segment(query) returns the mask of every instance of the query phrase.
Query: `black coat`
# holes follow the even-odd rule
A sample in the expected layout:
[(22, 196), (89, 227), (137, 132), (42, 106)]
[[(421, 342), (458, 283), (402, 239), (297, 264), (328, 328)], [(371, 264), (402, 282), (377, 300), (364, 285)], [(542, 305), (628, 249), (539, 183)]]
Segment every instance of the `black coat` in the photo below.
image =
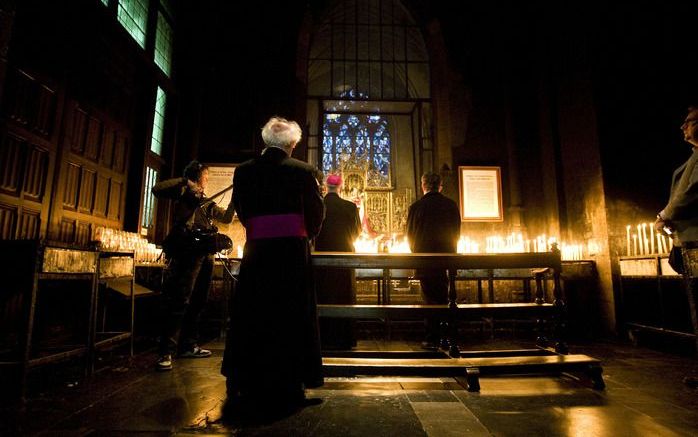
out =
[(161, 181), (155, 184), (151, 191), (156, 198), (174, 200), (174, 220), (173, 227), (188, 225), (202, 229), (208, 229), (212, 227), (214, 220), (223, 223), (228, 223), (232, 222), (234, 211), (230, 205), (226, 210), (219, 207), (214, 201), (202, 202), (204, 196), (200, 193), (196, 193), (188, 187), (186, 178), (180, 177)]
[(260, 157), (244, 163), (237, 168), (234, 175), (233, 203), (239, 218), (249, 232), (249, 221), (255, 217), (284, 214), (302, 214), (308, 236), (248, 239), (245, 245), (237, 286), (231, 302), (231, 320), (221, 372), (228, 377), (229, 386), (244, 394), (269, 393), (287, 390), (291, 392), (305, 387), (317, 387), (323, 384), (316, 303), (310, 260), (309, 238), (315, 237), (319, 231), (324, 215), (323, 201), (311, 165), (289, 157), (282, 149), (268, 147)]
[(357, 207), (354, 203), (343, 199), (336, 193), (328, 193), (325, 197), (324, 202), (326, 210), (326, 215), (320, 232), (316, 238), (315, 243), (315, 250), (320, 251), (331, 251), (354, 252), (354, 248), (353, 244), (360, 233), (361, 229), (361, 224)]
[[(315, 241), (315, 251), (332, 251), (351, 252), (355, 251), (353, 243), (360, 233), (361, 229), (361, 224), (357, 207), (354, 203), (341, 198), (335, 193), (328, 193), (325, 197), (326, 216), (320, 232)], [(328, 304), (355, 304), (355, 275), (353, 269), (330, 269), (318, 268), (315, 272), (317, 297), (319, 303)], [(323, 349), (350, 349), (354, 343), (353, 322), (348, 319), (334, 319), (320, 318), (321, 337)]]
[(457, 244), (460, 234), (460, 226), (461, 222), (459, 209), (454, 201), (438, 192), (433, 191), (425, 194), (422, 198), (411, 205), (408, 212), (407, 227), (407, 233), (410, 246), (412, 252), (451, 253), (457, 253)]
[[(437, 192), (428, 192), (422, 198), (411, 205), (408, 212), (407, 229), (408, 238), (412, 252), (439, 253), (456, 253), (460, 230), (460, 212), (454, 201)], [(431, 304), (444, 304), (448, 302), (448, 281), (444, 270), (424, 269), (418, 269), (415, 274), (420, 278), (423, 296), (426, 303)]]

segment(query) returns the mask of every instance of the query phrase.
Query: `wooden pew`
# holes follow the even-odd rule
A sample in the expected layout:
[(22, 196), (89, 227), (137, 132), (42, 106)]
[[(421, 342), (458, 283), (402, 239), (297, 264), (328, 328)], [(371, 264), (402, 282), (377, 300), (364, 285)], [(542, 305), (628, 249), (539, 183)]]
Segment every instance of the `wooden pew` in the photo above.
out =
[[(358, 357), (352, 357), (350, 351), (339, 357), (325, 357), (323, 362), (327, 371), (332, 374), (361, 373), (390, 374), (401, 368), (400, 373), (430, 374), (435, 372), (443, 374), (460, 373), (466, 378), (469, 391), (479, 391), (479, 374), (486, 374), (576, 371), (583, 370), (591, 379), (595, 388), (603, 389), (602, 369), (599, 361), (585, 355), (569, 355), (565, 336), (566, 310), (560, 283), (561, 261), (559, 250), (554, 246), (551, 252), (539, 253), (481, 254), (363, 254), (332, 252), (314, 252), (312, 260), (314, 267), (330, 268), (381, 269), (385, 272), (383, 280), (388, 285), (390, 269), (430, 268), (447, 270), (449, 279), (449, 305), (318, 305), (319, 315), (325, 317), (358, 318), (420, 318), (431, 316), (444, 319), (448, 324), (448, 344), (441, 345), (448, 349), (448, 354), (427, 358), (408, 358), (409, 352), (399, 355), (376, 352), (373, 357), (357, 351)], [(535, 279), (535, 302), (525, 303), (457, 304), (455, 283), (458, 270), (494, 269), (515, 269), (519, 268), (531, 269)], [(461, 320), (477, 320), (484, 317), (499, 318), (536, 318), (539, 329), (537, 341), (538, 349), (528, 350), (502, 351), (497, 355), (491, 352), (461, 352), (457, 345), (457, 323)], [(546, 319), (553, 322), (554, 348), (547, 348), (548, 342), (542, 328)], [(553, 302), (546, 302), (543, 283), (547, 274), (553, 279)]]

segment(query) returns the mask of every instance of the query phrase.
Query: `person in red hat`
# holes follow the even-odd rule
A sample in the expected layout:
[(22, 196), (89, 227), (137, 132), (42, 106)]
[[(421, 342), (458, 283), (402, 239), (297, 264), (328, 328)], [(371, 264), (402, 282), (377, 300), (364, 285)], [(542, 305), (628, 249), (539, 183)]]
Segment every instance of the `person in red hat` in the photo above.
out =
[[(324, 199), (326, 214), (321, 230), (315, 241), (315, 251), (326, 251), (354, 252), (353, 244), (361, 231), (361, 223), (358, 210), (354, 203), (341, 198), (339, 194), (342, 184), (342, 177), (336, 174), (330, 174), (326, 179), (327, 194)], [(316, 269), (315, 274), (318, 303), (325, 304), (355, 304), (355, 275), (353, 269)], [(336, 319), (320, 318), (321, 345), (323, 349), (351, 349), (355, 343), (352, 320), (346, 319)]]

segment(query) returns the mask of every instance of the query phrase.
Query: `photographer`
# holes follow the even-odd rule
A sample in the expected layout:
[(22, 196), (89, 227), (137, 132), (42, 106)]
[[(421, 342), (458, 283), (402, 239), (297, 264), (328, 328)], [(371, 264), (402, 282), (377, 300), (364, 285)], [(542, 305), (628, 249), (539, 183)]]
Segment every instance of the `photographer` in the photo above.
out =
[(213, 224), (214, 220), (224, 223), (231, 223), (234, 212), (233, 203), (225, 210), (219, 207), (212, 201), (205, 201), (204, 192), (208, 183), (208, 167), (197, 161), (191, 161), (184, 170), (184, 177), (160, 181), (153, 187), (152, 192), (157, 198), (174, 200), (174, 223), (162, 246), (169, 261), (164, 274), (160, 313), (159, 357), (156, 364), (157, 370), (171, 370), (175, 353), (182, 358), (205, 358), (211, 355), (211, 351), (200, 348), (197, 344), (199, 316), (206, 303), (211, 282), (213, 269), (213, 254), (216, 250), (205, 243), (216, 237), (217, 228)]

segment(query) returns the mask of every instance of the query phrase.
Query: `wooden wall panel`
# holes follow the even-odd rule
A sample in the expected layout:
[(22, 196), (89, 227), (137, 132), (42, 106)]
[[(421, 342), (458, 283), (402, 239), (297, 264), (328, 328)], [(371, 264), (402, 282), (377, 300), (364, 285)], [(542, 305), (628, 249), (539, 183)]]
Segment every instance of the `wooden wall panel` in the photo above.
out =
[(54, 88), (38, 81), (34, 77), (19, 69), (12, 69), (8, 75), (8, 84), (4, 108), (8, 119), (22, 126), (33, 133), (49, 139), (56, 116), (57, 102), (56, 92)]
[(92, 238), (91, 226), (90, 223), (78, 222), (77, 225), (75, 238), (75, 242), (81, 245), (87, 245)]
[(0, 141), (0, 191), (11, 195), (18, 196), (21, 182), (20, 176), (22, 165), (22, 154), (24, 150), (23, 140), (10, 134), (5, 134)]
[(121, 219), (121, 199), (123, 183), (112, 179), (111, 181), (107, 216), (112, 219), (119, 220)]
[(21, 214), (19, 227), (17, 233), (16, 238), (21, 239), (32, 239), (39, 238), (41, 226), (41, 218), (40, 211), (35, 211), (25, 208), (24, 208)]
[(10, 239), (14, 238), (15, 233), (15, 229), (17, 217), (17, 209), (15, 206), (11, 205), (0, 204), (0, 239)]
[(72, 125), (72, 129), (70, 129), (71, 135), (66, 138), (72, 152), (81, 155), (84, 153), (87, 131), (88, 117), (87, 112), (76, 106), (73, 109), (71, 116)]
[(65, 172), (63, 196), (63, 209), (76, 210), (77, 206), (77, 199), (79, 188), (79, 182), (81, 170), (79, 165), (68, 162), (65, 167)]
[[(128, 173), (126, 162), (128, 155), (128, 130), (111, 120), (105, 112), (85, 105), (75, 100), (68, 99), (62, 129), (65, 133), (61, 160), (65, 162), (57, 179), (57, 193), (61, 193), (62, 199), (56, 200), (61, 207), (54, 206), (51, 219), (51, 233), (61, 240), (65, 240), (72, 236), (79, 242), (90, 237), (93, 226), (105, 226), (118, 229), (123, 228), (126, 188)], [(72, 229), (67, 223), (73, 223)]]
[(32, 78), (25, 73), (17, 69), (13, 69), (8, 73), (6, 91), (5, 96), (6, 102), (4, 106), (7, 115), (10, 120), (23, 126), (28, 126), (31, 118), (32, 90)]
[(30, 149), (25, 168), (24, 182), (23, 191), (24, 197), (41, 203), (44, 195), (44, 189), (48, 175), (48, 169), (49, 155), (48, 150), (32, 145)]
[(46, 236), (49, 215), (52, 202), (53, 187), (58, 138), (56, 127), (62, 112), (62, 105), (57, 82), (44, 75), (8, 65), (6, 80), (1, 107), (3, 112), (0, 121), (0, 202), (3, 206), (0, 221), (0, 238), (38, 238)]
[(94, 117), (89, 117), (88, 122), (87, 135), (85, 145), (84, 156), (93, 162), (97, 162), (98, 154), (101, 145), (102, 137), (102, 122)]
[(39, 99), (34, 130), (46, 137), (50, 136), (52, 132), (52, 127), (55, 121), (56, 101), (56, 92), (43, 85), (39, 87)]
[(113, 159), (114, 143), (116, 139), (116, 130), (109, 130), (105, 129), (104, 132), (100, 157), (100, 164), (108, 168), (112, 166)]
[(71, 243), (75, 241), (76, 220), (67, 218), (63, 218), (61, 221), (59, 231), (59, 240), (65, 242)]
[(127, 139), (123, 136), (117, 134), (115, 140), (114, 146), (113, 169), (118, 172), (124, 172), (128, 149), (127, 144)]
[(109, 195), (110, 181), (107, 177), (98, 174), (97, 179), (93, 212), (94, 215), (98, 217), (107, 217), (107, 211)]
[(78, 210), (84, 213), (91, 214), (92, 212), (94, 195), (96, 176), (96, 172), (85, 168), (82, 168), (80, 183), (78, 203)]

